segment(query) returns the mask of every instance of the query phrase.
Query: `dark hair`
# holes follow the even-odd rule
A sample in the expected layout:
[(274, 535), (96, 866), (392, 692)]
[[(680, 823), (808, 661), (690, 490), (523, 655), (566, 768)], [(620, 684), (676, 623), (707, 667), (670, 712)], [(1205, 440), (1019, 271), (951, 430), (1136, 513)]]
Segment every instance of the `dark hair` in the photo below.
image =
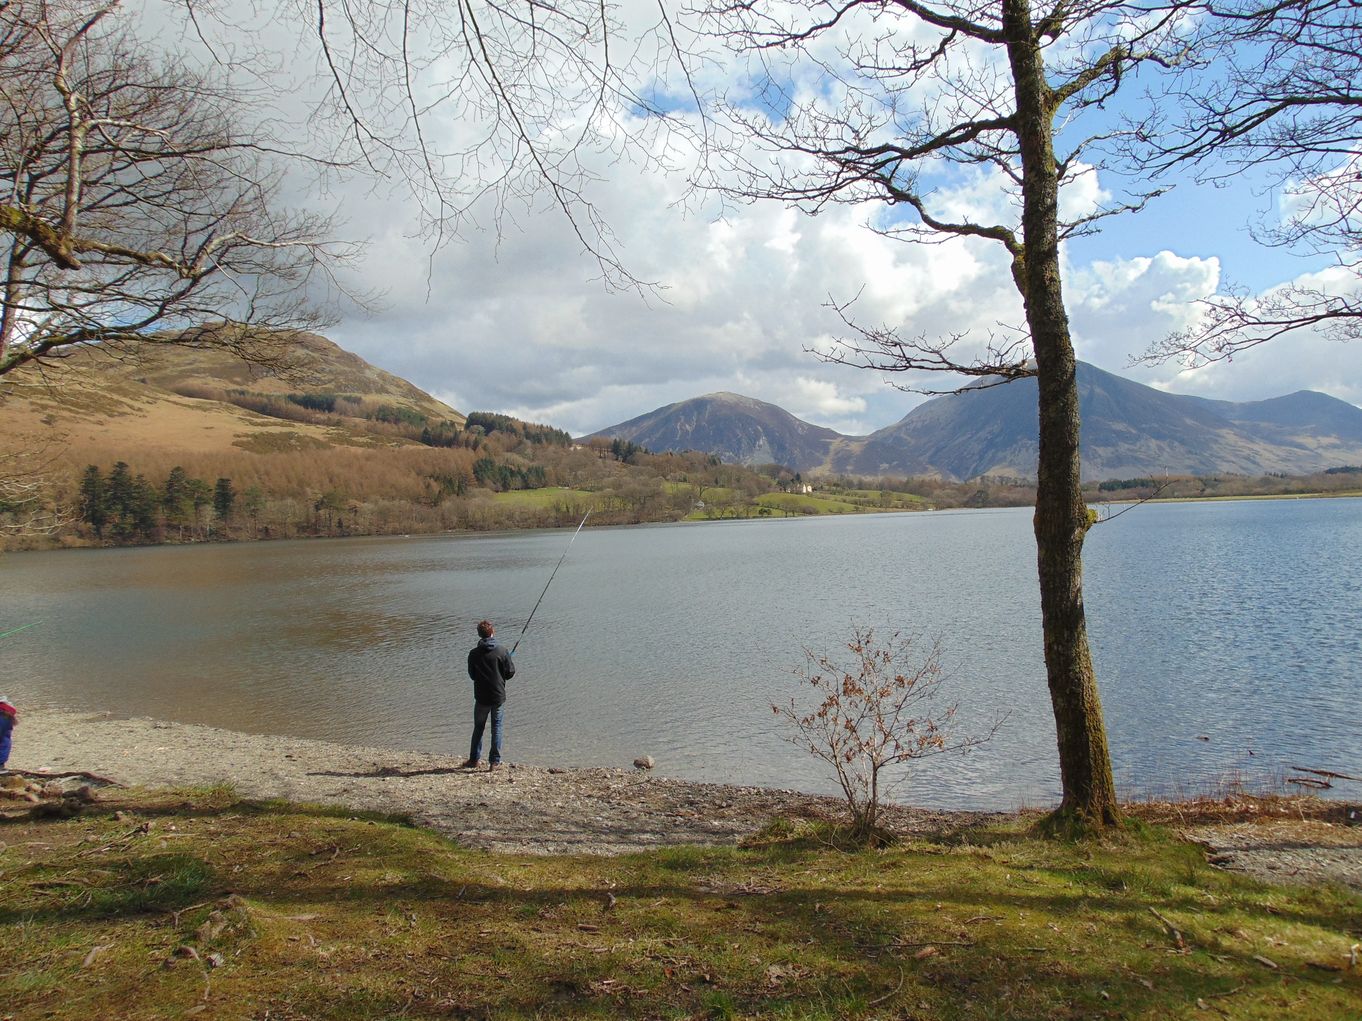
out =
[(491, 638), (494, 632), (494, 626), (490, 621), (483, 619), (477, 626), (477, 632), (482, 639)]

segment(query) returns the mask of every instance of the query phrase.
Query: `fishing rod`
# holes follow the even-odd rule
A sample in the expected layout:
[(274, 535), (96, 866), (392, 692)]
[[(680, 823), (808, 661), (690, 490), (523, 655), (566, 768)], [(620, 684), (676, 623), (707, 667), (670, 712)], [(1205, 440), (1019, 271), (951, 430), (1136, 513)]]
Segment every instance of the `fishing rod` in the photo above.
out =
[(535, 604), (520, 633), (510, 651), (510, 655), (513, 655), (527, 630), (548, 589), (570, 550), (572, 545), (585, 523), (591, 512), (589, 508), (571, 537), (568, 545), (549, 578), (539, 598)]
[(11, 630), (0, 633), (0, 638), (4, 638), (28, 629), (32, 627), (37, 626), (43, 622), (37, 621), (15, 628)]

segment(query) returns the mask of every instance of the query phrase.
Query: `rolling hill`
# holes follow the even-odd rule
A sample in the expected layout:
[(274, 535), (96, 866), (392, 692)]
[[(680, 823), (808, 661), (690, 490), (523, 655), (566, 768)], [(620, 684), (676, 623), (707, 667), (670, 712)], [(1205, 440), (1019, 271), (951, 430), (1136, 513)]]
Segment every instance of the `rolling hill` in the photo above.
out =
[[(201, 455), (349, 447), (402, 446), (411, 443), (386, 427), (403, 418), (462, 424), (466, 417), (402, 379), (377, 368), (322, 337), (306, 333), (294, 338), (297, 363), (287, 379), (263, 374), (227, 351), (150, 345), (121, 357), (85, 349), (40, 370), (27, 368), (8, 375), (0, 386), (0, 429), (19, 446), (59, 448), (74, 462), (138, 453)], [(334, 415), (311, 414), (288, 395), (337, 396)], [(267, 402), (294, 413), (289, 418), (261, 412)]]
[(0, 377), (0, 524), (0, 549), (439, 532), (576, 525), (590, 508), (594, 524), (677, 520), (691, 513), (703, 486), (715, 513), (759, 513), (756, 501), (772, 484), (755, 473), (709, 462), (704, 455), (612, 455), (608, 448), (576, 446), (563, 430), (488, 411), (461, 412), (317, 335), (265, 337), (287, 362), (285, 375), (270, 375), (221, 350), (146, 345), (138, 352), (77, 351), (40, 368), (28, 366)]

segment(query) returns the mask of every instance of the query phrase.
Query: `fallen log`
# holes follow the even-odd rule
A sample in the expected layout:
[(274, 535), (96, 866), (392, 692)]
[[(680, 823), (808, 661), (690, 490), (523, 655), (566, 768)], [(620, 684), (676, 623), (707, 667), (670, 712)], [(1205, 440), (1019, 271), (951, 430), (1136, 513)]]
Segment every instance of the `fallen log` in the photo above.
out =
[(85, 771), (46, 772), (7, 767), (5, 772), (33, 779), (46, 780), (79, 777), (107, 786), (124, 787), (122, 783), (112, 779)]
[(1293, 777), (1285, 777), (1285, 783), (1316, 789), (1332, 789), (1332, 785), (1328, 780), (1311, 777)]
[(1301, 772), (1308, 773), (1318, 776), (1331, 779), (1341, 779), (1356, 782), (1362, 782), (1362, 778), (1328, 770), (1305, 767), (1293, 765), (1288, 768)]

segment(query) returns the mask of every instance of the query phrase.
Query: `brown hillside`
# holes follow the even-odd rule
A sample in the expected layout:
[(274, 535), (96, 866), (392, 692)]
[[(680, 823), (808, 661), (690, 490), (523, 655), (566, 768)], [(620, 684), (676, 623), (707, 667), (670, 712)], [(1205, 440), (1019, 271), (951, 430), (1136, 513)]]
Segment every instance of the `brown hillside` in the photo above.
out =
[[(117, 457), (236, 454), (243, 452), (261, 454), (334, 448), (410, 446), (412, 441), (361, 414), (381, 405), (410, 410), (434, 422), (449, 421), (462, 424), (465, 416), (401, 379), (376, 368), (322, 337), (301, 334), (298, 343), (307, 356), (304, 373), (286, 380), (265, 375), (227, 352), (169, 347), (148, 348), (134, 356), (114, 358), (97, 351), (85, 350), (41, 370), (25, 368), (0, 381), (0, 429), (15, 447), (61, 449), (62, 459), (76, 466)], [(351, 414), (324, 416), (298, 411), (298, 420), (280, 419), (227, 401), (228, 392), (279, 398), (291, 393), (347, 394), (360, 400), (339, 405)]]
[(298, 333), (293, 340), (291, 370), (287, 378), (268, 375), (230, 353), (219, 349), (189, 349), (166, 346), (143, 348), (136, 357), (118, 360), (108, 371), (173, 392), (181, 392), (195, 384), (234, 387), (265, 394), (312, 393), (345, 393), (408, 407), (435, 420), (447, 420), (462, 424), (465, 416), (405, 380), (376, 367), (317, 334)]

